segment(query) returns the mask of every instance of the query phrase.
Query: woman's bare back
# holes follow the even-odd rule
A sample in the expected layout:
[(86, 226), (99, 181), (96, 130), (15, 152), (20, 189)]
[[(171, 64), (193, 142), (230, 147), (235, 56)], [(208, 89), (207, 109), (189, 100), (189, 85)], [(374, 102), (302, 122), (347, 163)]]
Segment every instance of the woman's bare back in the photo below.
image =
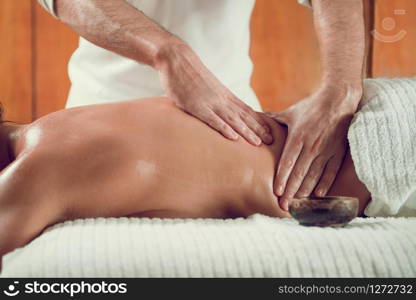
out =
[[(246, 216), (256, 200), (275, 200), (271, 189), (277, 153), (281, 150), (281, 142), (271, 146), (254, 147), (242, 139), (234, 142), (226, 139), (203, 123), (178, 109), (168, 99), (146, 99), (114, 104), (97, 105), (61, 111), (42, 118), (28, 126), (23, 132), (18, 149), (19, 153), (30, 152), (34, 160), (45, 160), (35, 175), (48, 183), (38, 194), (32, 194), (33, 199), (47, 198), (48, 203), (58, 203), (69, 217), (118, 216), (143, 213), (147, 215), (161, 211), (166, 215), (197, 217), (215, 217)], [(275, 139), (284, 139), (284, 130), (275, 130)]]

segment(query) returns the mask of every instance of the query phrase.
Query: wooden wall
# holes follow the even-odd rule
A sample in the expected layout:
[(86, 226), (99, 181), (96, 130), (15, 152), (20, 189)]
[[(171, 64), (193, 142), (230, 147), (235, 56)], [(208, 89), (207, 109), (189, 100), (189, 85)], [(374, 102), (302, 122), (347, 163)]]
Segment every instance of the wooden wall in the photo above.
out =
[(251, 23), (251, 35), (252, 41), (251, 54), (254, 64), (254, 68), (252, 80), (252, 85), (262, 103), (263, 109), (270, 109), (281, 110), (303, 97), (307, 96), (318, 85), (321, 69), (319, 62), (319, 52), (317, 40), (314, 30), (311, 9), (300, 5), (295, 0), (281, 1), (257, 0)]
[(5, 107), (6, 119), (24, 123), (29, 122), (41, 116), (64, 107), (70, 83), (67, 74), (67, 64), (72, 52), (77, 48), (78, 37), (72, 30), (48, 14), (35, 0), (0, 0), (0, 37), (1, 41), (0, 54), (0, 100)]
[[(35, 0), (0, 0), (0, 100), (6, 108), (6, 118), (21, 122), (29, 122), (50, 112), (63, 108), (67, 96), (69, 85), (67, 74), (67, 63), (71, 54), (77, 48), (77, 36), (68, 28), (43, 10)], [(311, 10), (297, 4), (296, 0), (257, 0), (251, 23), (252, 42), (251, 53), (255, 66), (252, 80), (252, 84), (265, 109), (281, 110), (311, 93), (318, 84), (321, 72), (318, 47), (313, 27)], [(372, 39), (369, 56), (368, 69), (369, 76), (416, 76), (416, 0), (364, 0), (369, 10), (366, 18), (369, 26), (378, 32), (377, 39)], [(404, 36), (393, 42), (389, 41), (402, 31), (406, 32)], [(388, 37), (381, 41), (380, 37)]]
[(33, 28), (32, 24), (31, 1), (18, 1), (4, 0), (0, 2), (0, 37), (1, 41), (0, 54), (0, 100), (6, 108), (6, 118), (23, 122), (32, 121), (32, 96), (33, 92), (32, 75), (32, 64), (33, 60), (31, 48)]
[(34, 8), (36, 35), (33, 46), (36, 62), (36, 67), (34, 71), (35, 85), (34, 106), (35, 116), (38, 117), (63, 108), (65, 104), (70, 84), (67, 72), (67, 65), (70, 57), (78, 45), (78, 36), (69, 28), (54, 18), (39, 5), (34, 2)]

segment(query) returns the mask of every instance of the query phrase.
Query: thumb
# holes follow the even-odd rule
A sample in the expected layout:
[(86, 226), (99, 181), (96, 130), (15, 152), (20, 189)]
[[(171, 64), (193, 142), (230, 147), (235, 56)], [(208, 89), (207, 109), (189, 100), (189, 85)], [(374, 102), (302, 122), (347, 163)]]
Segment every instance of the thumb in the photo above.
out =
[(288, 119), (285, 114), (284, 112), (277, 112), (269, 111), (265, 111), (265, 115), (271, 118), (277, 122), (281, 124), (289, 125), (288, 124)]

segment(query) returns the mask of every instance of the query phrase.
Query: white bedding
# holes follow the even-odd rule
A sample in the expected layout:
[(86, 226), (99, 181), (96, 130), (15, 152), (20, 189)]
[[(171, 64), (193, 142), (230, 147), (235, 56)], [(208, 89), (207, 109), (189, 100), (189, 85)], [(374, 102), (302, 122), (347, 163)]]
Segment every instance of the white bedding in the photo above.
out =
[(187, 277), (416, 277), (416, 218), (358, 218), (344, 228), (324, 228), (299, 226), (293, 219), (276, 219), (257, 214), (247, 219), (224, 220), (208, 219), (175, 219), (119, 218), (78, 220), (56, 225), (26, 246), (16, 250), (4, 257), (2, 277)]

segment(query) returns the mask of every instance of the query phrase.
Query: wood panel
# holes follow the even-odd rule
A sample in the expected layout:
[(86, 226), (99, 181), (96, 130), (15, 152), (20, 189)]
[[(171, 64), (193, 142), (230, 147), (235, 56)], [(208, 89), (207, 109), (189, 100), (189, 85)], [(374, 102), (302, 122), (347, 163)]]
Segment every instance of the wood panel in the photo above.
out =
[(261, 102), (264, 109), (279, 111), (289, 106), (302, 98), (307, 96), (318, 86), (321, 73), (321, 67), (319, 61), (319, 51), (317, 39), (313, 27), (312, 10), (300, 5), (294, 0), (281, 0), (277, 1), (263, 0), (257, 0), (251, 22), (251, 56), (255, 66), (252, 79), (252, 85)]
[(375, 4), (375, 27), (376, 33), (374, 37), (373, 56), (373, 76), (376, 77), (416, 76), (416, 6), (416, 0), (377, 0)]
[[(40, 117), (51, 112), (64, 108), (68, 94), (70, 83), (67, 73), (70, 56), (77, 47), (78, 43), (78, 35), (68, 27), (45, 11), (40, 5), (36, 4), (34, 13), (35, 15), (35, 25), (36, 25), (34, 50), (36, 62), (34, 87), (35, 89), (35, 100), (34, 113), (36, 117)], [(36, 0), (30, 0), (36, 2)]]
[(0, 35), (1, 39), (0, 56), (0, 100), (3, 104), (5, 108), (5, 119), (12, 120), (18, 122), (30, 122), (32, 119), (32, 70), (31, 33), (32, 26), (31, 11), (32, 7), (30, 1), (0, 0)]
[(374, 27), (374, 4), (375, 0), (364, 0), (363, 3), (364, 14), (365, 34), (365, 58), (363, 72), (363, 78), (371, 78), (373, 73), (373, 69), (372, 65), (373, 59), (373, 40), (371, 32), (373, 31)]

